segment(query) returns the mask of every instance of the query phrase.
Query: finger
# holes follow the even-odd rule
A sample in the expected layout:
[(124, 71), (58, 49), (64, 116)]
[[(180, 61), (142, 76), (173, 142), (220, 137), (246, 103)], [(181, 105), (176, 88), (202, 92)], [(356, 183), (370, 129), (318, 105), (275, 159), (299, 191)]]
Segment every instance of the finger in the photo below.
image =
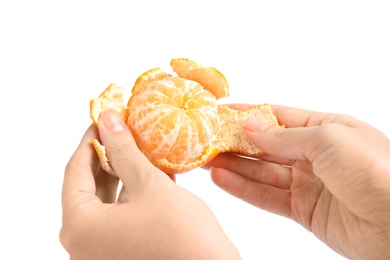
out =
[[(339, 123), (350, 126), (360, 126), (365, 123), (352, 117), (347, 116), (338, 114), (331, 113), (327, 113), (296, 108), (272, 104), (271, 106), (273, 111), (277, 117), (280, 124), (285, 126), (289, 128), (292, 127), (296, 127), (317, 126), (330, 123)], [(230, 108), (238, 110), (246, 110), (255, 105), (251, 104), (246, 104), (234, 103), (232, 104), (225, 104)]]
[[(335, 114), (325, 113), (312, 111), (284, 106), (276, 105), (271, 105), (273, 111), (277, 117), (281, 125), (285, 125), (287, 127), (298, 127), (319, 125), (323, 124), (337, 121), (339, 115)], [(244, 104), (234, 103), (232, 104), (227, 104), (228, 107), (237, 110), (245, 110), (250, 108), (254, 106), (253, 104)]]
[(277, 164), (287, 166), (291, 166), (291, 162), (292, 163), (295, 161), (284, 158), (264, 153), (262, 153), (258, 155), (250, 156), (240, 153), (228, 153), (230, 154), (238, 156), (243, 158), (254, 159), (252, 160), (260, 159), (263, 161)]
[(222, 168), (238, 174), (253, 181), (273, 186), (278, 188), (283, 189), (289, 190), (291, 185), (292, 180), (291, 169), (287, 167), (266, 161), (243, 158), (235, 155), (226, 153), (218, 155), (208, 166), (209, 168), (213, 167), (218, 168)]
[(150, 180), (151, 173), (155, 174), (155, 171), (158, 171), (138, 148), (133, 137), (132, 136), (130, 131), (117, 112), (113, 110), (105, 110), (100, 116), (98, 127), (101, 140), (106, 149), (107, 155), (111, 165), (118, 176), (122, 181), (124, 186), (126, 186), (126, 190), (131, 191), (142, 190), (144, 185)]
[(348, 116), (331, 113), (327, 113), (307, 110), (277, 105), (271, 105), (272, 108), (279, 121), (280, 124), (284, 125), (288, 128), (295, 127), (301, 127), (318, 126), (331, 123), (338, 123), (349, 126), (359, 126), (364, 124), (364, 123), (354, 118)]
[(211, 176), (214, 183), (222, 189), (232, 195), (257, 207), (279, 215), (291, 218), (290, 195), (288, 191), (254, 181), (228, 170), (220, 168), (211, 168)]
[(274, 163), (285, 166), (291, 166), (292, 164), (295, 160), (291, 160), (284, 158), (283, 158), (276, 156), (264, 153), (263, 153), (256, 158), (258, 158), (264, 161), (265, 161), (269, 162)]
[[(275, 156), (291, 161), (296, 160), (308, 160), (312, 162), (320, 155), (328, 156), (331, 152), (335, 150), (335, 145), (345, 143), (345, 137), (351, 134), (350, 127), (342, 124), (333, 123), (317, 126), (289, 128), (281, 128), (266, 124), (258, 118), (253, 117), (246, 120), (244, 126), (244, 130), (249, 141), (253, 143), (257, 147), (266, 153)], [(328, 148), (333, 147), (333, 149)]]
[[(117, 202), (122, 203), (126, 202), (127, 200), (127, 195), (125, 186), (121, 185), (118, 197), (117, 198)], [(174, 182), (176, 182), (176, 175), (174, 174), (170, 175), (166, 175)], [(119, 189), (119, 184), (118, 187)]]
[(103, 203), (112, 203), (116, 202), (116, 198), (119, 180), (118, 178), (108, 173), (102, 169), (100, 165), (99, 164), (98, 170), (97, 170), (95, 175), (96, 191), (96, 196), (98, 196)]
[(292, 160), (302, 160), (313, 159), (313, 150), (320, 148), (319, 144), (324, 145), (319, 135), (316, 127), (312, 127), (282, 128), (268, 125), (261, 121), (261, 119), (253, 117), (246, 120), (245, 122), (244, 129), (248, 140), (261, 150), (268, 154)]
[(98, 198), (95, 195), (95, 186), (94, 173), (99, 165), (99, 161), (92, 145), (92, 141), (97, 135), (97, 129), (92, 124), (84, 135), (78, 147), (68, 163), (66, 167), (65, 172), (62, 193), (62, 198), (63, 210), (65, 211), (72, 206), (76, 206), (86, 202), (86, 201), (93, 200), (100, 202)]

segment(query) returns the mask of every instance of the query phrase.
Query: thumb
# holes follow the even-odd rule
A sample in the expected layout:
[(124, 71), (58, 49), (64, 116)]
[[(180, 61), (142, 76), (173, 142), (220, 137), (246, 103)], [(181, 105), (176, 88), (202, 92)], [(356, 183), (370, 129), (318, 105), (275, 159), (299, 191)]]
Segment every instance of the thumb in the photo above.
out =
[(132, 191), (135, 189), (140, 188), (147, 182), (151, 175), (151, 171), (158, 171), (138, 148), (130, 131), (118, 113), (114, 110), (109, 109), (102, 112), (99, 118), (98, 128), (101, 141), (104, 146), (111, 165), (115, 172), (122, 181), (127, 190)]
[(277, 127), (266, 123), (259, 118), (255, 117), (246, 119), (244, 126), (244, 130), (249, 141), (261, 150), (268, 154), (291, 160), (302, 160), (313, 159), (309, 158), (313, 149), (317, 146), (318, 138), (315, 138), (314, 129), (316, 127), (307, 127), (287, 128)]

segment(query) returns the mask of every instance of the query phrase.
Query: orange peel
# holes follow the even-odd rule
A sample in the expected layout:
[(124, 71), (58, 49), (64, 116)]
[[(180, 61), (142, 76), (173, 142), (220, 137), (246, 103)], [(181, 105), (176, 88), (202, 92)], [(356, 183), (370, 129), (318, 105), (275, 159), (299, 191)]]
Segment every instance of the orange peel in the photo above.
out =
[(215, 68), (211, 67), (206, 67), (199, 65), (192, 61), (186, 58), (178, 58), (176, 59), (172, 59), (170, 64), (173, 70), (179, 77), (198, 82), (202, 86), (213, 94), (217, 99), (229, 97), (229, 90), (227, 81), (224, 75), (219, 71)]
[[(217, 99), (229, 96), (229, 90), (227, 82), (223, 74), (214, 68), (201, 66), (186, 58), (171, 59), (171, 66), (177, 76), (169, 75), (159, 68), (155, 68), (147, 71), (138, 77), (132, 89), (132, 94), (126, 106), (124, 103), (123, 92), (120, 86), (111, 83), (97, 98), (90, 100), (90, 115), (93, 122), (97, 125), (100, 113), (106, 109), (115, 109), (120, 115), (129, 128), (139, 148), (154, 165), (168, 174), (182, 173), (203, 166), (215, 158), (219, 153), (230, 152), (238, 153), (248, 156), (257, 156), (264, 153), (247, 140), (244, 131), (244, 121), (250, 117), (257, 117), (269, 124), (281, 127), (271, 107), (267, 104), (253, 106), (245, 110), (236, 110), (224, 105), (217, 104)], [(104, 147), (98, 140), (94, 140), (93, 144), (98, 155), (103, 169), (112, 175), (116, 175), (109, 163)]]

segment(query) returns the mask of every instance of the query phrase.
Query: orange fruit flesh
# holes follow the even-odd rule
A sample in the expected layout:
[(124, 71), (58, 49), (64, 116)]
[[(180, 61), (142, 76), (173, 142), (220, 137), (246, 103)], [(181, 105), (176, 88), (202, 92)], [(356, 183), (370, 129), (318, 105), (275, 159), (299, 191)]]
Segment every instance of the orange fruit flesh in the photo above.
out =
[(219, 123), (218, 110), (215, 97), (208, 91), (203, 89), (197, 82), (191, 81), (177, 77), (169, 76), (162, 80), (154, 81), (134, 95), (130, 100), (127, 107), (128, 113), (127, 123), (139, 147), (151, 161), (162, 159), (166, 159), (170, 162), (176, 164), (186, 164), (192, 162), (201, 155), (213, 137), (215, 132), (219, 131)]
[[(187, 59), (172, 59), (171, 66), (179, 76), (171, 76), (158, 68), (147, 71), (137, 79), (126, 107), (124, 106), (122, 90), (119, 86), (112, 84), (97, 98), (91, 101), (91, 118), (96, 125), (100, 112), (108, 108), (113, 108), (119, 112), (131, 131), (139, 148), (153, 164), (169, 174), (184, 172), (201, 166), (209, 162), (221, 152), (235, 152), (250, 156), (258, 155), (263, 153), (248, 141), (245, 136), (243, 125), (246, 118), (254, 116), (259, 117), (270, 124), (279, 126), (278, 121), (269, 105), (256, 106), (244, 111), (234, 110), (225, 106), (217, 104), (217, 99), (228, 96), (228, 86), (226, 80), (222, 74), (214, 68), (202, 67)], [(115, 175), (109, 164), (103, 146), (97, 141), (93, 142), (104, 169), (108, 172)]]

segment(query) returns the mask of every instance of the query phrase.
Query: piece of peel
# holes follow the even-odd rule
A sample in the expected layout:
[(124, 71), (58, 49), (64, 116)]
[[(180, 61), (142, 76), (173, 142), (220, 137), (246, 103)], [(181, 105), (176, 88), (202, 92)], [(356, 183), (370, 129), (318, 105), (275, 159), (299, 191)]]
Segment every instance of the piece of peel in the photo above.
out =
[[(110, 84), (100, 95), (99, 97), (91, 100), (90, 103), (90, 116), (94, 124), (97, 126), (101, 112), (107, 109), (113, 109), (117, 111), (121, 116), (123, 120), (125, 116), (125, 110), (123, 92), (123, 88), (115, 84)], [(101, 166), (105, 171), (112, 175), (117, 176), (109, 163), (109, 161), (106, 155), (105, 148), (97, 139), (93, 139), (93, 145), (99, 158)]]
[(123, 115), (125, 110), (123, 92), (123, 88), (115, 84), (110, 84), (101, 94), (98, 98), (92, 99), (90, 102), (90, 116), (94, 124), (98, 126), (98, 122), (100, 114), (103, 110), (110, 109), (115, 109), (123, 118)]
[(186, 58), (179, 58), (175, 59), (172, 59), (170, 64), (173, 70), (179, 77), (195, 81), (197, 82), (214, 95), (217, 99), (224, 98), (229, 96), (229, 89), (227, 81), (224, 75), (219, 71), (215, 68), (211, 67), (205, 67), (198, 64)]
[(271, 106), (267, 104), (255, 105), (243, 110), (233, 109), (225, 105), (218, 105), (218, 112), (221, 122), (221, 129), (218, 133), (212, 145), (219, 148), (221, 152), (231, 152), (238, 153), (249, 156), (257, 156), (262, 154), (263, 152), (249, 141), (246, 137), (244, 130), (245, 120), (251, 117), (256, 117), (270, 125), (280, 126), (277, 117), (273, 112)]
[(108, 173), (114, 176), (117, 176), (115, 172), (112, 168), (106, 155), (105, 147), (96, 139), (95, 138), (92, 142), (95, 149), (99, 158), (101, 167)]

